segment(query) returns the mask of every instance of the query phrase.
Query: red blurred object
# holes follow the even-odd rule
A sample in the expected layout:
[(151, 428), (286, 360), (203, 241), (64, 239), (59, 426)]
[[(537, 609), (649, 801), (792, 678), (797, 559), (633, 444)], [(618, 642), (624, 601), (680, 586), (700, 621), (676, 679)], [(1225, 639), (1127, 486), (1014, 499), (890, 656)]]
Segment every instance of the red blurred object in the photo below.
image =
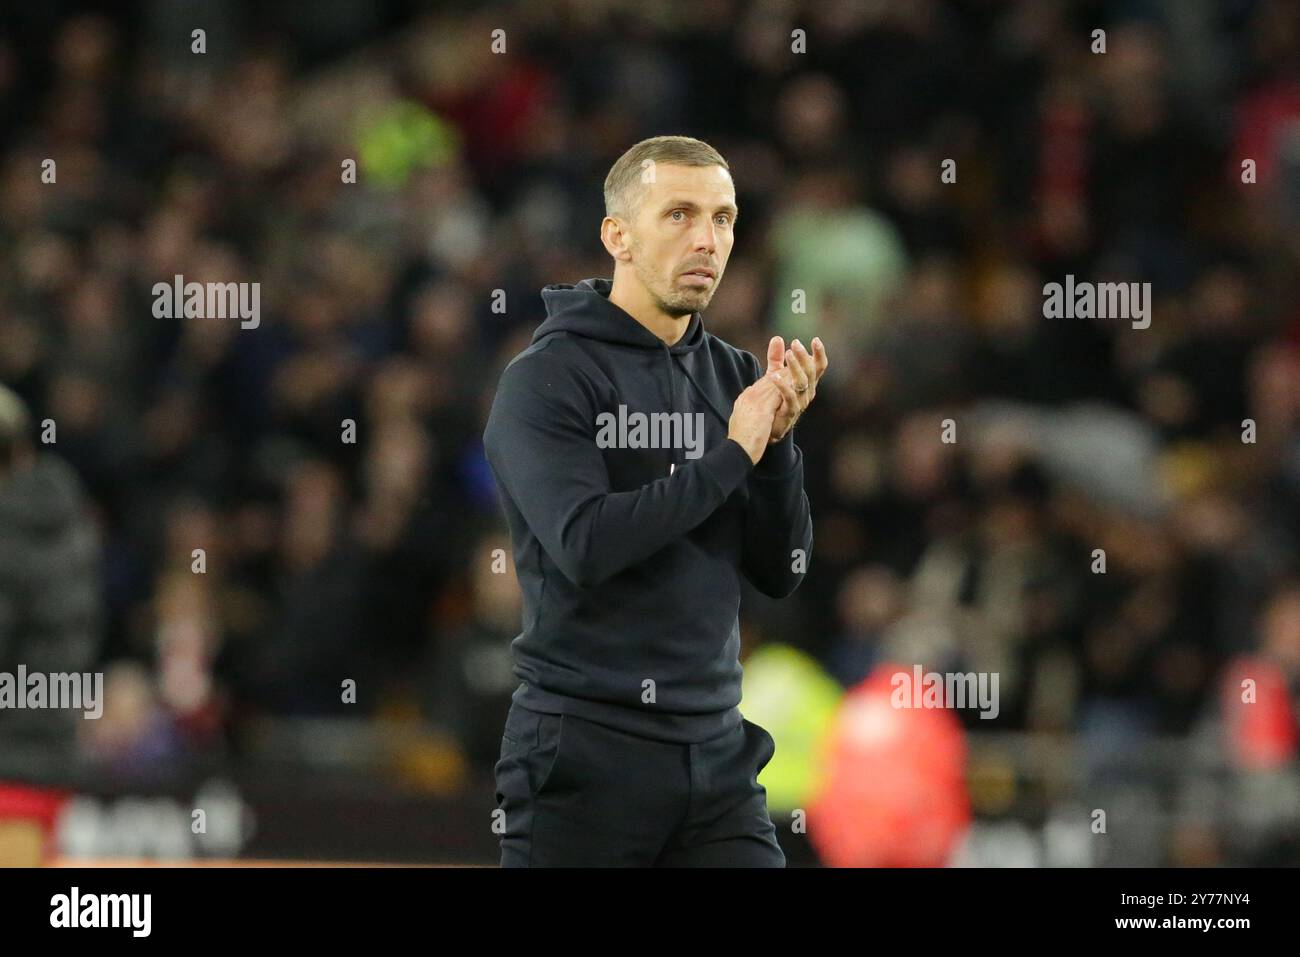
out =
[[(1222, 701), (1230, 758), (1235, 766), (1250, 770), (1267, 770), (1286, 765), (1297, 755), (1297, 728), (1296, 715), (1285, 674), (1277, 665), (1261, 657), (1244, 657), (1235, 660), (1227, 670)], [(1246, 694), (1245, 681), (1253, 681), (1253, 701), (1242, 700)]]
[(1289, 130), (1300, 117), (1300, 83), (1292, 79), (1285, 79), (1277, 82), (1266, 84), (1243, 96), (1237, 107), (1236, 128), (1227, 171), (1227, 175), (1234, 184), (1241, 184), (1241, 158), (1255, 158), (1257, 183), (1265, 187), (1272, 183)]
[(963, 729), (951, 709), (895, 708), (891, 703), (891, 676), (908, 668), (884, 663), (846, 696), (829, 734), (824, 755), (826, 773), (820, 790), (808, 809), (808, 836), (825, 864), (837, 867), (935, 867), (945, 865), (970, 821), (970, 806), (965, 779), (966, 747)]
[(56, 853), (55, 828), (60, 812), (71, 795), (66, 792), (0, 782), (0, 866), (35, 866), (52, 861)]

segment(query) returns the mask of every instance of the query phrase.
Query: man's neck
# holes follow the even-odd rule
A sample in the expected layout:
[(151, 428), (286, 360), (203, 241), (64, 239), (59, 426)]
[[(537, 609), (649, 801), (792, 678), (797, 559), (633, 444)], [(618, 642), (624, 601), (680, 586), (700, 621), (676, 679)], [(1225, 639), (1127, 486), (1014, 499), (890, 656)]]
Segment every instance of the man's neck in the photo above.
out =
[(692, 315), (670, 316), (658, 308), (643, 285), (616, 272), (609, 297), (610, 302), (622, 309), (657, 337), (670, 346), (680, 340), (688, 328)]

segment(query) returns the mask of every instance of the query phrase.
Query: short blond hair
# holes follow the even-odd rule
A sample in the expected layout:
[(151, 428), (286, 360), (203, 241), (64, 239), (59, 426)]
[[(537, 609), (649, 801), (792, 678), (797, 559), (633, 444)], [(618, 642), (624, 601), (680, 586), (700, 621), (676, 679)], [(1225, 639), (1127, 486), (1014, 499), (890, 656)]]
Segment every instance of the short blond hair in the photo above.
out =
[(605, 215), (625, 219), (633, 219), (647, 190), (641, 174), (647, 162), (696, 167), (719, 166), (729, 171), (729, 164), (715, 148), (700, 140), (685, 136), (670, 135), (655, 137), (640, 141), (629, 149), (614, 163), (604, 182)]

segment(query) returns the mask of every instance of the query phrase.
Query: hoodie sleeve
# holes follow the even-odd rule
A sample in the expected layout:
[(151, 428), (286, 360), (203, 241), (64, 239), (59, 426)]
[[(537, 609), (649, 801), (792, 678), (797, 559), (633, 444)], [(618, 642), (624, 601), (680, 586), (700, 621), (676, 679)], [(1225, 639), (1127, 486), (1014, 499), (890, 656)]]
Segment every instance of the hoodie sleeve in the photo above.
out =
[(700, 457), (677, 467), (675, 472), (632, 491), (612, 492), (604, 461), (596, 442), (596, 405), (585, 383), (568, 367), (544, 349), (516, 361), (503, 372), (484, 433), (485, 452), (500, 490), (512, 500), (533, 534), (564, 575), (580, 587), (592, 587), (647, 558), (700, 524), (744, 482), (754, 466), (745, 450), (730, 438)]
[[(813, 535), (809, 501), (804, 490), (803, 453), (793, 441), (794, 428), (779, 442), (768, 446), (749, 478), (748, 485), (749, 496), (745, 524), (742, 568), (747, 578), (761, 593), (773, 598), (785, 598), (799, 586), (811, 557)], [(757, 359), (750, 355), (752, 373), (755, 381), (763, 372)]]

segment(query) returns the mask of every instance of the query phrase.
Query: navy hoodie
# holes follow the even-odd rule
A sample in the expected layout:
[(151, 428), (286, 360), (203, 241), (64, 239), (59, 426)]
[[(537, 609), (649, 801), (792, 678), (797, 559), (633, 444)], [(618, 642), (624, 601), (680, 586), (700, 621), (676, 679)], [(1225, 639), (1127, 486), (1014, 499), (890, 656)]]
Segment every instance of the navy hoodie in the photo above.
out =
[[(742, 575), (767, 596), (784, 598), (797, 587), (811, 555), (812, 522), (803, 483), (803, 457), (791, 434), (767, 448), (757, 467), (726, 431), (735, 398), (765, 372), (756, 357), (705, 332), (700, 314), (693, 314), (683, 337), (670, 347), (609, 299), (612, 283), (604, 278), (543, 288), (548, 317), (502, 373), (484, 434), (485, 448), (508, 524), (523, 601), (523, 631), (512, 644), (518, 704), (537, 711), (571, 714), (654, 739), (696, 743), (727, 731), (740, 722), (739, 607)], [(703, 447), (676, 440), (676, 448), (628, 448), (597, 440), (602, 412), (618, 417), (620, 404), (626, 413), (704, 413)]]

